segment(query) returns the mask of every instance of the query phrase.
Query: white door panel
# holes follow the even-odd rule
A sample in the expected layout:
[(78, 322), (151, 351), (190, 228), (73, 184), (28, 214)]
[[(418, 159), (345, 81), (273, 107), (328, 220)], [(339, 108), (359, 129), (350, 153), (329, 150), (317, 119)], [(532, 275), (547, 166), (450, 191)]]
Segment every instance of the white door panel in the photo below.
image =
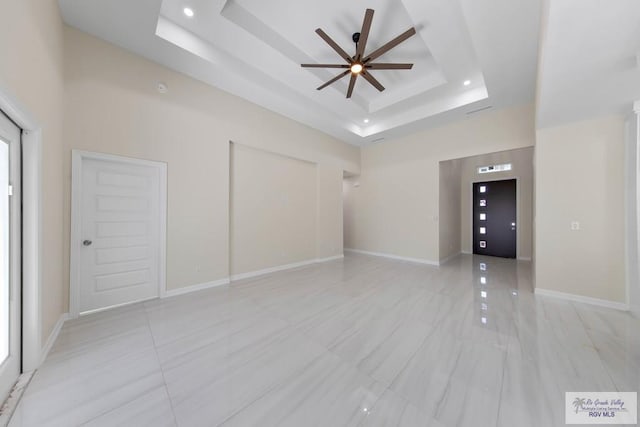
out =
[(80, 215), (81, 226), (79, 248), (79, 312), (83, 313), (151, 298), (159, 296), (160, 248), (162, 243), (160, 233), (162, 214), (161, 197), (162, 169), (154, 166), (115, 160), (83, 157), (81, 166)]

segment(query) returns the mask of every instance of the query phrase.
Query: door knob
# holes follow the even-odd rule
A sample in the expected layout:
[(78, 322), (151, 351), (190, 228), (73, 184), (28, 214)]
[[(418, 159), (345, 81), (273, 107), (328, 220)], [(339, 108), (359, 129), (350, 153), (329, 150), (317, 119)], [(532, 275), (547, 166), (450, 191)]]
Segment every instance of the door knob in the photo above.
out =
[(92, 241), (90, 240), (84, 240), (83, 243), (84, 246), (90, 246), (92, 243)]

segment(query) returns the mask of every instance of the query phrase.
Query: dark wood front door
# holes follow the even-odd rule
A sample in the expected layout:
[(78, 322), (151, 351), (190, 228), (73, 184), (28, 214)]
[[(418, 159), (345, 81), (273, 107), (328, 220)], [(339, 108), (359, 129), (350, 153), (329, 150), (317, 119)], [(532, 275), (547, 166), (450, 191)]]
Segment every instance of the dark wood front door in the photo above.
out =
[(516, 220), (517, 216), (516, 189), (516, 179), (473, 183), (473, 253), (477, 254), (508, 258), (516, 258), (517, 230)]

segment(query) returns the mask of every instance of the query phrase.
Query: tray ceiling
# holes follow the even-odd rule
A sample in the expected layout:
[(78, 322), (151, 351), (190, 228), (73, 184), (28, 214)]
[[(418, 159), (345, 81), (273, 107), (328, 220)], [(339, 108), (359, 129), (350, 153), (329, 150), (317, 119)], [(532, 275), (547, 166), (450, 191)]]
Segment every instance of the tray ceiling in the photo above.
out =
[[(539, 2), (534, 0), (371, 0), (364, 2), (293, 0), (102, 0), (60, 0), (63, 17), (68, 24), (176, 70), (353, 144), (364, 145), (464, 117), (470, 112), (491, 106), (495, 108), (532, 101), (534, 95), (539, 17)], [(320, 27), (350, 54), (356, 50), (350, 35), (360, 30), (366, 7), (376, 10), (366, 51), (374, 50), (414, 25), (417, 34), (381, 57), (379, 62), (410, 62), (415, 64), (412, 70), (377, 71), (373, 74), (387, 89), (381, 93), (362, 79), (358, 79), (353, 98), (345, 99), (347, 78), (318, 92), (315, 88), (339, 73), (334, 70), (301, 68), (300, 63), (341, 63), (341, 58), (313, 31)], [(194, 10), (194, 17), (184, 15), (185, 6)]]

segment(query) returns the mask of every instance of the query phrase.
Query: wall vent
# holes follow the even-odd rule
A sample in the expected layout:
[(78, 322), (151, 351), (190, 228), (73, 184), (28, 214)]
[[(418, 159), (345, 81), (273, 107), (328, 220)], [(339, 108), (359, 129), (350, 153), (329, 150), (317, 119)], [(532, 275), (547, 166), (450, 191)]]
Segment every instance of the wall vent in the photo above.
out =
[(512, 169), (512, 164), (510, 163), (506, 163), (508, 164), (503, 164), (478, 167), (478, 173), (481, 174), (500, 172), (513, 170)]

